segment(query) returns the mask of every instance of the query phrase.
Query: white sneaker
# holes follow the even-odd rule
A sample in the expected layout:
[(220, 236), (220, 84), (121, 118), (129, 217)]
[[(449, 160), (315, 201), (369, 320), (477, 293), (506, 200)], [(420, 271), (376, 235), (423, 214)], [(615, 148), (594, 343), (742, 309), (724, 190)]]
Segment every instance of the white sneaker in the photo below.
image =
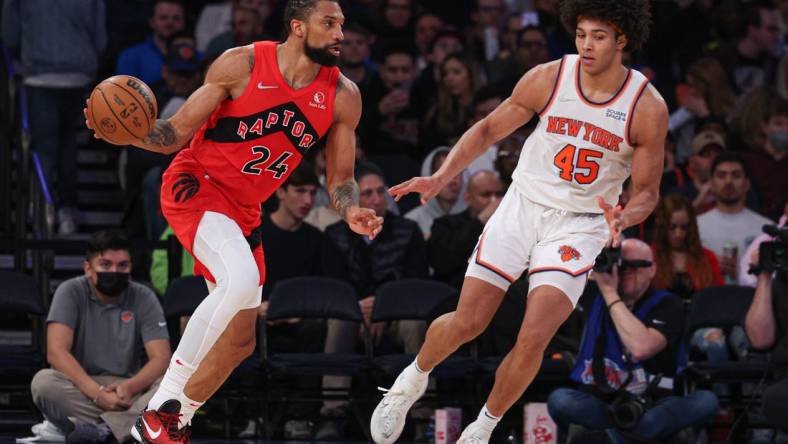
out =
[(491, 437), (492, 431), (486, 431), (474, 421), (465, 428), (456, 444), (487, 444)]
[(65, 442), (66, 438), (65, 434), (56, 426), (47, 420), (45, 420), (41, 423), (36, 424), (31, 427), (31, 430), (36, 437), (39, 437), (41, 441), (58, 442)]
[(370, 429), (373, 441), (378, 444), (390, 444), (395, 442), (399, 437), (404, 427), (409, 409), (426, 391), (429, 379), (427, 375), (422, 378), (406, 378), (407, 367), (397, 378), (389, 390), (378, 388), (386, 393), (375, 409), (371, 419)]

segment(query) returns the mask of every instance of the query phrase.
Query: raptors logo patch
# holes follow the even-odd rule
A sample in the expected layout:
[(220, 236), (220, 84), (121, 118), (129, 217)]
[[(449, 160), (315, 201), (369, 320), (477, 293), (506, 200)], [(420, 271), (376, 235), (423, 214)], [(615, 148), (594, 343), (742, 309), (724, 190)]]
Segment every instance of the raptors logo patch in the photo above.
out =
[(200, 184), (198, 180), (194, 175), (187, 173), (179, 173), (177, 179), (171, 189), (174, 201), (177, 203), (182, 203), (193, 197), (199, 190)]
[(578, 260), (581, 258), (581, 254), (574, 248), (570, 246), (566, 245), (559, 246), (558, 252), (563, 262), (567, 262), (571, 260)]

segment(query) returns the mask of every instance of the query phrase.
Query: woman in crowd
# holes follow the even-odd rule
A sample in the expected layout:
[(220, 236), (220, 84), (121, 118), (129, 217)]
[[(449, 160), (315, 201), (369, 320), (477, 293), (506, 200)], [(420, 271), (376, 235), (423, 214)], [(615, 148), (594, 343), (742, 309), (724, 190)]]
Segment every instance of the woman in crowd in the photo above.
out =
[(717, 259), (713, 252), (701, 246), (695, 212), (690, 202), (681, 195), (667, 195), (661, 201), (657, 209), (655, 222), (653, 246), (657, 270), (654, 280), (654, 287), (670, 290), (685, 299), (690, 298), (693, 293), (704, 288), (724, 284)]
[(440, 68), (441, 80), (438, 88), (437, 101), (427, 113), (425, 122), (420, 140), (425, 148), (432, 148), (443, 145), (452, 146), (466, 129), (474, 94), (481, 84), (478, 64), (471, 56), (465, 53), (454, 53), (445, 58)]

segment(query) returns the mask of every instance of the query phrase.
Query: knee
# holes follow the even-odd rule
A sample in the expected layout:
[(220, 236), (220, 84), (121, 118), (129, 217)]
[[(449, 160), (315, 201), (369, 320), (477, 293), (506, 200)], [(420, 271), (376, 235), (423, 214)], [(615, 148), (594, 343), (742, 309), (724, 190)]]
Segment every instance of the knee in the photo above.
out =
[(222, 282), (217, 282), (217, 286), (225, 286), (226, 290), (226, 296), (238, 300), (239, 308), (243, 308), (257, 298), (260, 278), (258, 267), (252, 259), (251, 263), (245, 263), (250, 261), (244, 261), (243, 265), (236, 266), (228, 272), (227, 278)]
[(474, 339), (482, 333), (487, 328), (487, 322), (484, 321), (474, 316), (463, 316), (458, 314), (458, 312), (454, 312), (451, 321), (451, 330), (454, 334), (462, 343), (466, 343)]
[(233, 356), (234, 354), (235, 361), (240, 362), (246, 359), (254, 353), (256, 346), (256, 337), (254, 328), (247, 330), (241, 335), (233, 342), (234, 348)]
[(42, 369), (35, 374), (31, 382), (31, 394), (34, 402), (36, 403), (40, 400), (52, 396), (54, 390), (55, 392), (57, 387), (56, 378), (56, 371), (52, 369)]
[(548, 396), (547, 404), (551, 417), (554, 413), (559, 414), (567, 410), (567, 408), (574, 404), (573, 390), (566, 388), (560, 388), (555, 390)]
[(513, 351), (516, 353), (529, 353), (534, 352), (543, 353), (553, 336), (542, 328), (538, 328), (525, 326), (520, 333), (514, 346)]

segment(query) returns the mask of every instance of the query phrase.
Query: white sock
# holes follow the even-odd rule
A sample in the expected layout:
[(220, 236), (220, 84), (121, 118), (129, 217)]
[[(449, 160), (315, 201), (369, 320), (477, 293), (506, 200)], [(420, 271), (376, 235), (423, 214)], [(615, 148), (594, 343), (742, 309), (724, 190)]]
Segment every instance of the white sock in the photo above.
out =
[(481, 410), (478, 416), (476, 421), (485, 431), (492, 432), (497, 425), (501, 418), (495, 416), (490, 413), (485, 404)]
[(181, 401), (181, 413), (185, 407), (182, 399), (186, 397), (183, 393), (185, 385), (196, 369), (196, 368), (179, 356), (176, 350), (171, 359), (170, 364), (160, 384), (158, 389), (147, 405), (150, 410), (158, 410), (165, 401), (172, 399)]
[(410, 367), (412, 367), (417, 373), (421, 374), (430, 375), (428, 374), (432, 371), (426, 371), (421, 369), (418, 364), (417, 359), (416, 360), (415, 358)]
[(205, 402), (191, 400), (184, 394), (182, 394), (179, 399), (181, 403), (181, 411), (182, 417), (180, 418), (180, 422), (179, 429), (189, 424), (195, 413)]

